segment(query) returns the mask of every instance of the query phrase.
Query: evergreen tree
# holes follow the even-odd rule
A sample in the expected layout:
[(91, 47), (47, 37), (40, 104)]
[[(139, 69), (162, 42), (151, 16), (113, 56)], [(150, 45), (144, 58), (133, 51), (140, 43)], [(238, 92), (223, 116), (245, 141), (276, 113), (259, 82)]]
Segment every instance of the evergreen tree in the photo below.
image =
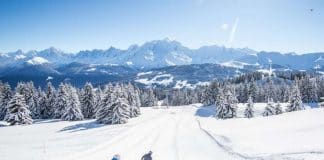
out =
[(32, 119), (30, 115), (30, 112), (23, 96), (18, 93), (16, 93), (12, 99), (10, 101), (8, 105), (8, 110), (5, 119), (11, 125), (28, 124), (32, 124)]
[(104, 95), (100, 103), (98, 111), (96, 112), (96, 116), (97, 122), (105, 124), (111, 124), (112, 122), (112, 107), (113, 103), (116, 99), (115, 90), (111, 84), (108, 84), (105, 88), (104, 92), (103, 96)]
[(96, 113), (97, 113), (100, 107), (100, 104), (102, 100), (104, 95), (103, 96), (103, 92), (100, 86), (99, 85), (95, 92), (96, 96), (95, 105), (94, 117), (96, 117)]
[(52, 82), (48, 82), (47, 85), (47, 89), (45, 94), (46, 102), (45, 106), (43, 106), (41, 113), (43, 119), (45, 119), (52, 118), (54, 113), (54, 109), (56, 96), (55, 93), (55, 89), (51, 83)]
[(126, 123), (128, 118), (129, 118), (130, 113), (129, 112), (129, 105), (127, 104), (127, 100), (125, 96), (125, 94), (119, 86), (116, 86), (114, 89), (112, 86), (108, 86), (107, 91), (106, 89), (105, 95), (101, 103), (100, 108), (96, 114), (97, 120), (99, 123), (110, 124), (119, 124)]
[(257, 97), (257, 88), (258, 90), (256, 83), (253, 78), (252, 78), (251, 82), (249, 86), (249, 91), (248, 96), (249, 96), (255, 101)]
[(236, 117), (237, 109), (237, 100), (233, 94), (230, 89), (225, 90), (224, 101), (222, 95), (220, 97), (219, 105), (217, 107), (216, 117), (223, 119), (232, 118)]
[(275, 114), (275, 108), (273, 103), (273, 99), (271, 98), (269, 98), (268, 101), (266, 108), (265, 106), (265, 111), (263, 112), (263, 116), (270, 116)]
[(122, 95), (124, 94), (119, 92), (121, 91), (117, 92), (117, 96), (118, 96), (115, 102), (111, 105), (112, 111), (111, 124), (120, 124), (127, 123), (130, 113), (129, 108), (129, 104), (127, 103), (127, 99), (123, 96)]
[(7, 108), (8, 104), (12, 97), (12, 93), (10, 85), (7, 83), (6, 83), (2, 85), (2, 88), (0, 94), (0, 121), (4, 119), (7, 113)]
[(269, 78), (267, 79), (266, 90), (267, 95), (266, 93), (266, 99), (278, 100), (277, 99), (275, 87), (272, 80)]
[(215, 103), (216, 109), (216, 117), (220, 119), (224, 119), (225, 118), (227, 113), (227, 109), (225, 105), (226, 104), (224, 95), (222, 91), (220, 89), (218, 99), (216, 105)]
[(43, 118), (42, 116), (42, 112), (46, 105), (46, 97), (45, 92), (40, 89), (39, 88), (38, 95), (38, 102), (37, 100), (38, 111), (35, 112), (40, 113), (39, 116), (39, 118)]
[(140, 91), (136, 86), (135, 88), (135, 102), (136, 106), (135, 110), (134, 110), (136, 115), (139, 116), (141, 113), (140, 108), (142, 105), (141, 104), (140, 95)]
[(69, 101), (68, 106), (64, 112), (61, 118), (63, 120), (71, 121), (82, 120), (84, 119), (84, 116), (82, 114), (81, 108), (79, 100), (76, 89), (73, 87), (69, 85), (68, 87), (67, 85), (68, 93), (68, 97)]
[(287, 111), (289, 112), (294, 111), (303, 110), (304, 108), (301, 98), (300, 92), (298, 87), (298, 83), (296, 81), (295, 83), (292, 87), (292, 91), (291, 96), (289, 99), (290, 99), (290, 102), (288, 106), (287, 107)]
[(317, 90), (317, 86), (316, 81), (310, 78), (310, 75), (306, 75), (303, 79), (300, 80), (301, 85), (300, 86), (300, 91), (302, 99), (303, 102), (310, 103), (316, 103), (318, 100)]
[(247, 106), (244, 112), (244, 114), (246, 118), (250, 118), (254, 117), (254, 106), (253, 108), (254, 105), (252, 97), (250, 95), (249, 99), (248, 97)]
[(80, 100), (81, 104), (82, 112), (85, 118), (94, 118), (95, 114), (96, 96), (95, 91), (94, 93), (93, 86), (90, 84), (92, 83), (86, 83), (83, 89), (83, 93)]
[(142, 103), (144, 107), (149, 107), (156, 106), (157, 104), (157, 98), (156, 98), (152, 88), (148, 89), (150, 90), (144, 92), (142, 100), (143, 103)]
[(54, 114), (54, 118), (61, 118), (65, 111), (68, 107), (69, 101), (68, 96), (69, 98), (69, 94), (68, 91), (67, 86), (62, 83), (59, 86), (56, 99), (54, 107), (55, 109)]
[(43, 96), (41, 88), (38, 88), (38, 90), (36, 90), (32, 93), (34, 93), (32, 97), (33, 98), (32, 103), (29, 104), (30, 109), (32, 118), (35, 119), (43, 118), (41, 116), (41, 111), (40, 100), (42, 97), (41, 98), (42, 94)]
[(275, 113), (276, 115), (284, 113), (283, 112), (283, 111), (280, 103), (278, 101), (275, 107)]
[(130, 104), (130, 115), (131, 119), (133, 117), (137, 117), (140, 113), (140, 108), (139, 108), (140, 106), (138, 100), (139, 102), (139, 96), (137, 91), (133, 85), (129, 83), (126, 87), (125, 93), (126, 91), (127, 95), (127, 98), (126, 96), (129, 106)]

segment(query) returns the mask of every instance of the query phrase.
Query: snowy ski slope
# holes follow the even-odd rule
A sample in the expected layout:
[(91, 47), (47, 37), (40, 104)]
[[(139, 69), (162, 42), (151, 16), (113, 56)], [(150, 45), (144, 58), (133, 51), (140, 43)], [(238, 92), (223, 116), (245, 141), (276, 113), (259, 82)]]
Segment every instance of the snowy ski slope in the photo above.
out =
[[(29, 160), (57, 159), (64, 160), (110, 160), (113, 154), (119, 153), (123, 160), (139, 160), (142, 155), (152, 149), (154, 160), (195, 160), (199, 159), (210, 160), (218, 160), (262, 159), (267, 160), (294, 159), (319, 160), (324, 159), (324, 108), (319, 108), (268, 117), (258, 117), (251, 119), (239, 118), (227, 120), (217, 120), (212, 117), (214, 113), (213, 108), (200, 108), (199, 104), (187, 106), (155, 109), (151, 108), (142, 108), (142, 116), (131, 120), (128, 124), (120, 125), (99, 125), (92, 120), (72, 122), (68, 122), (56, 120), (38, 121), (28, 126), (20, 126), (0, 127), (0, 160), (18, 160), (22, 159)], [(259, 114), (265, 104), (258, 104), (256, 107)]]

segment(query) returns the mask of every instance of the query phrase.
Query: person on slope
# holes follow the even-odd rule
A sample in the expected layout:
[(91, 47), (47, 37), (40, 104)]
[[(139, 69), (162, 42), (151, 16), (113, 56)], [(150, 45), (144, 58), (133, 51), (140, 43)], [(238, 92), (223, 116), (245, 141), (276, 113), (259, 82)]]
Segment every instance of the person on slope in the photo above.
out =
[(121, 160), (120, 157), (121, 156), (117, 154), (113, 156), (112, 160)]
[(152, 153), (154, 152), (150, 151), (142, 157), (141, 160), (152, 160)]

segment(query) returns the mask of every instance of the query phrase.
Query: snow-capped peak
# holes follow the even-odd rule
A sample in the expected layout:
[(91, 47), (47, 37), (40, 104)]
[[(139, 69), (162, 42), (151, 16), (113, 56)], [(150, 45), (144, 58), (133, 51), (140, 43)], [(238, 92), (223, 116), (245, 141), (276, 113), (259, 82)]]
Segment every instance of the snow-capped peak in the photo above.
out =
[(48, 63), (50, 62), (48, 60), (41, 57), (33, 57), (33, 58), (27, 61), (27, 63), (34, 65), (38, 65)]
[(14, 59), (17, 60), (23, 59), (27, 57), (26, 56), (21, 54), (20, 55), (16, 55)]

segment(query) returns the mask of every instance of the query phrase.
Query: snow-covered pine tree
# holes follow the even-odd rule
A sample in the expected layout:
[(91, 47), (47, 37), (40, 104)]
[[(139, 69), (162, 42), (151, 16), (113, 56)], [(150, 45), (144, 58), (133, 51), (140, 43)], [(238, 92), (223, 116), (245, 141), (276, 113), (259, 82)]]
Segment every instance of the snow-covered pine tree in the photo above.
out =
[(4, 83), (2, 86), (2, 88), (0, 94), (0, 122), (2, 119), (3, 121), (5, 117), (7, 112), (7, 108), (8, 104), (12, 97), (12, 93), (10, 85), (8, 83)]
[(52, 118), (54, 113), (55, 100), (56, 98), (55, 89), (51, 83), (52, 82), (48, 82), (47, 85), (47, 89), (45, 93), (46, 102), (45, 106), (43, 106), (41, 113), (43, 119), (45, 119)]
[(16, 89), (16, 93), (22, 94), (24, 98), (26, 103), (29, 108), (29, 109), (32, 113), (31, 114), (33, 118), (37, 118), (39, 115), (37, 113), (33, 113), (33, 112), (37, 106), (37, 97), (36, 90), (33, 84), (33, 82), (26, 82), (28, 83), (19, 82), (17, 85)]
[(16, 93), (10, 101), (7, 108), (8, 110), (6, 115), (5, 120), (6, 121), (11, 125), (28, 124), (32, 124), (33, 121), (31, 117), (30, 112), (23, 96), (18, 93)]
[(112, 86), (108, 86), (101, 104), (96, 116), (99, 123), (110, 124), (119, 124), (126, 123), (128, 118), (129, 118), (129, 105), (127, 104), (127, 100), (124, 93), (119, 85), (118, 85), (113, 88)]
[(224, 89), (221, 87), (219, 87), (217, 94), (217, 96), (215, 102), (215, 106), (219, 106), (221, 102), (221, 100), (222, 100), (224, 104)]
[(250, 96), (248, 99), (246, 108), (244, 112), (244, 114), (246, 118), (250, 118), (254, 117), (254, 106), (253, 108), (254, 105), (252, 97)]
[(248, 95), (251, 96), (254, 101), (256, 100), (257, 96), (257, 89), (258, 91), (257, 85), (253, 77), (252, 79), (249, 86), (249, 90), (248, 93), (249, 91)]
[(137, 116), (139, 116), (141, 113), (140, 109), (141, 105), (140, 94), (140, 90), (136, 87), (134, 85), (135, 91), (135, 102), (136, 106), (134, 111)]
[(234, 89), (230, 88), (226, 88), (224, 92), (224, 96), (222, 95), (220, 95), (218, 105), (216, 111), (216, 117), (220, 118), (221, 119), (233, 118), (236, 117), (237, 109), (237, 100), (235, 96), (233, 95), (232, 90)]
[(244, 94), (242, 98), (243, 101), (241, 102), (247, 102), (249, 97), (249, 87), (247, 82), (244, 82), (243, 91)]
[(263, 112), (263, 116), (270, 116), (275, 114), (275, 108), (273, 103), (273, 99), (271, 98), (269, 98), (268, 101), (266, 108), (265, 106), (265, 111)]
[(216, 105), (215, 103), (216, 109), (216, 114), (215, 116), (220, 119), (224, 119), (225, 118), (227, 113), (227, 109), (225, 105), (226, 104), (225, 100), (226, 102), (223, 92), (221, 88), (218, 94), (218, 99)]
[(40, 111), (40, 109), (38, 105), (38, 99), (39, 101), (38, 95), (39, 97), (38, 92), (35, 88), (32, 82), (28, 82), (27, 84), (26, 82), (26, 87), (28, 88), (29, 94), (28, 99), (26, 99), (26, 103), (29, 107), (30, 112), (31, 110), (31, 115), (33, 119), (41, 118)]
[(133, 117), (137, 117), (139, 115), (139, 111), (138, 108), (139, 110), (137, 99), (138, 101), (137, 96), (138, 96), (136, 91), (133, 85), (129, 83), (129, 84), (124, 87), (126, 87), (124, 91), (125, 92), (127, 93), (127, 98), (126, 96), (129, 105), (130, 107), (130, 115), (131, 119)]
[(306, 75), (305, 77), (300, 80), (301, 85), (300, 86), (300, 91), (302, 99), (303, 102), (310, 103), (316, 103), (318, 101), (317, 88), (317, 84), (315, 80), (313, 79), (311, 79), (310, 75)]
[(302, 110), (304, 109), (304, 108), (301, 98), (300, 92), (299, 90), (297, 80), (292, 87), (292, 92), (289, 99), (290, 99), (290, 102), (288, 106), (287, 107), (287, 112)]
[(39, 88), (38, 93), (38, 99), (37, 103), (38, 109), (40, 111), (36, 111), (40, 113), (39, 115), (40, 117), (38, 118), (43, 118), (42, 116), (42, 112), (46, 105), (46, 96), (44, 91)]
[(275, 113), (276, 115), (280, 114), (284, 113), (283, 112), (280, 102), (278, 101), (275, 107)]
[(115, 92), (115, 88), (109, 83), (110, 84), (106, 85), (104, 91), (102, 99), (100, 102), (100, 104), (97, 112), (96, 113), (96, 118), (98, 123), (109, 124), (113, 123), (112, 122), (112, 107), (111, 107), (114, 101), (116, 101), (117, 98)]
[(84, 118), (83, 114), (82, 113), (80, 103), (77, 92), (75, 88), (69, 85), (67, 86), (68, 94), (68, 106), (64, 112), (61, 118), (63, 120), (72, 121), (83, 120)]
[(33, 101), (29, 106), (30, 107), (31, 115), (33, 119), (37, 119), (42, 118), (41, 115), (41, 106), (39, 104), (41, 103), (39, 102), (42, 97), (40, 96), (42, 96), (41, 92), (42, 92), (41, 88), (39, 86), (38, 90), (36, 90), (32, 93), (34, 93), (32, 97), (33, 98), (32, 102)]
[(96, 114), (100, 107), (100, 104), (102, 100), (104, 95), (103, 96), (103, 92), (100, 86), (98, 86), (98, 87), (95, 91), (96, 96), (95, 105), (95, 109), (94, 114), (95, 112), (94, 116), (96, 119)]
[(267, 95), (266, 93), (266, 99), (268, 99), (277, 100), (276, 91), (275, 87), (271, 78), (270, 77), (267, 79), (266, 90)]
[(127, 101), (126, 97), (124, 97), (124, 93), (120, 90), (117, 89), (116, 95), (117, 93), (117, 98), (115, 102), (111, 105), (112, 111), (111, 124), (120, 124), (127, 123), (128, 121), (129, 115), (130, 115), (129, 111), (129, 107), (130, 107)]
[(143, 97), (142, 102), (143, 100), (143, 106), (145, 107), (149, 107), (156, 106), (157, 104), (157, 98), (156, 98), (152, 88), (148, 89), (150, 90), (145, 91)]
[(238, 100), (236, 99), (235, 92), (234, 93), (231, 91), (235, 90), (230, 88), (225, 92), (226, 103), (225, 104), (227, 111), (226, 116), (225, 114), (225, 118), (232, 118), (236, 117), (237, 113), (237, 104)]
[(95, 114), (96, 96), (96, 95), (93, 88), (92, 84), (88, 82), (89, 83), (86, 83), (83, 89), (83, 92), (80, 99), (82, 112), (84, 116), (84, 118), (94, 118)]
[(62, 83), (59, 86), (57, 93), (57, 96), (55, 101), (54, 110), (55, 108), (54, 113), (54, 118), (61, 118), (65, 111), (68, 107), (69, 102), (70, 98), (69, 100), (69, 94), (67, 88), (67, 86)]

